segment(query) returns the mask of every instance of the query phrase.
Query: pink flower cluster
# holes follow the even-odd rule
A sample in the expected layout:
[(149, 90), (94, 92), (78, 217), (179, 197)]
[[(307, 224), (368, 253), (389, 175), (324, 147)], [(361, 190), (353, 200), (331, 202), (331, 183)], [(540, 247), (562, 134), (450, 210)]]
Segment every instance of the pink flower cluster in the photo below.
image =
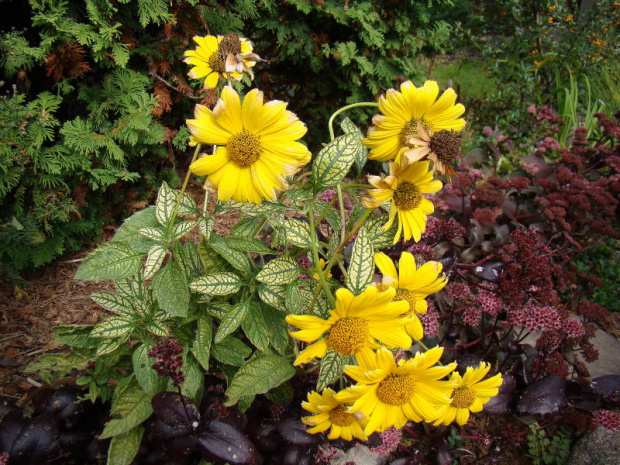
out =
[(620, 431), (620, 415), (616, 412), (608, 410), (603, 409), (594, 412), (593, 417), (593, 424), (597, 426), (602, 426), (607, 429), (611, 431)]
[(508, 318), (508, 323), (512, 325), (525, 327), (531, 331), (542, 330), (551, 330), (559, 327), (561, 320), (560, 315), (555, 307), (547, 306), (525, 305), (518, 310), (511, 312)]
[(157, 345), (148, 352), (148, 357), (155, 357), (156, 361), (152, 366), (159, 376), (166, 377), (172, 380), (174, 386), (179, 387), (185, 380), (185, 376), (182, 370), (183, 364), (183, 359), (181, 355), (183, 348), (177, 341), (168, 341), (168, 342)]

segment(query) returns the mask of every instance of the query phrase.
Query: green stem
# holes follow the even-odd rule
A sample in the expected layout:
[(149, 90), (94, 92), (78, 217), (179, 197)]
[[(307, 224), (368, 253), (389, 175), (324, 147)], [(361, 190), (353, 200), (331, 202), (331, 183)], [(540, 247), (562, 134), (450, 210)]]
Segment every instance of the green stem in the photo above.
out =
[[(335, 307), (335, 299), (328, 286), (324, 275), (323, 270), (320, 265), (319, 260), (317, 244), (317, 240), (315, 232), (315, 226), (313, 210), (311, 206), (309, 208), (308, 215), (310, 226), (310, 233), (312, 245), (312, 251), (314, 259), (314, 266), (319, 278), (320, 285), (325, 292), (328, 299), (333, 307)], [(325, 268), (328, 270), (331, 268)]]
[(345, 248), (349, 241), (366, 220), (370, 214), (375, 210), (372, 209), (367, 209), (363, 215), (354, 225), (351, 230), (347, 235), (343, 237), (341, 241), (325, 269), (327, 270), (331, 270), (343, 249)]
[(360, 102), (345, 106), (341, 108), (332, 114), (329, 120), (328, 124), (330, 136), (330, 141), (335, 139), (333, 127), (333, 122), (336, 116), (343, 112), (353, 108), (367, 106), (378, 107), (378, 104), (375, 102)]
[[(167, 227), (166, 236), (169, 236), (172, 231), (173, 226), (180, 206), (181, 200), (184, 194), (188, 184), (191, 172), (188, 168), (184, 181), (177, 197), (176, 203), (174, 209)], [(190, 163), (190, 167), (197, 158), (198, 155), (201, 148), (201, 144), (197, 144), (194, 154)]]

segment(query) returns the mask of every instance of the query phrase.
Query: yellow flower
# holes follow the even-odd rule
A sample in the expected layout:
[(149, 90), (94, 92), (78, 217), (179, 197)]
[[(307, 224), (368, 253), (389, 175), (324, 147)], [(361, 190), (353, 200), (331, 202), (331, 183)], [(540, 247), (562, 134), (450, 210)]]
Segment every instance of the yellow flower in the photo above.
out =
[(390, 161), (390, 173), (388, 177), (368, 176), (369, 183), (376, 188), (368, 191), (372, 198), (364, 198), (363, 203), (366, 208), (376, 208), (390, 200), (389, 218), (383, 230), (387, 231), (392, 225), (398, 214), (398, 229), (393, 243), (397, 243), (402, 233), (406, 241), (413, 238), (418, 242), (426, 228), (427, 215), (434, 213), (433, 203), (424, 198), (423, 194), (434, 193), (440, 190), (442, 186), (441, 182), (433, 179), (433, 174), (429, 169), (429, 161), (423, 161), (410, 164), (398, 164)]
[(411, 163), (425, 159), (430, 159), (433, 163), (433, 171), (437, 170), (441, 173), (445, 173), (448, 181), (457, 174), (451, 166), (455, 159), (461, 155), (461, 144), (462, 138), (461, 134), (451, 130), (439, 130), (432, 134), (419, 122), (418, 127), (417, 135), (411, 137), (408, 142), (414, 147), (402, 154)]
[(439, 91), (437, 83), (433, 81), (426, 81), (423, 87), (417, 88), (409, 80), (400, 86), (400, 92), (393, 89), (388, 90), (385, 97), (381, 96), (379, 103), (379, 109), (382, 114), (373, 116), (373, 125), (369, 130), (367, 138), (363, 139), (363, 143), (371, 149), (368, 158), (383, 161), (394, 160), (398, 161), (402, 153), (413, 147), (409, 139), (418, 133), (418, 122), (430, 133), (441, 130), (448, 130), (461, 131), (465, 124), (465, 119), (459, 118), (465, 111), (463, 104), (455, 104), (456, 94), (453, 89), (448, 89), (437, 99)]
[(260, 203), (264, 199), (275, 200), (277, 191), (288, 188), (285, 176), (291, 176), (310, 160), (311, 154), (304, 145), (296, 141), (306, 133), (306, 126), (291, 112), (286, 110), (287, 103), (279, 101), (273, 101), (263, 104), (263, 93), (254, 88), (246, 95), (242, 104), (238, 95), (229, 85), (222, 90), (222, 96), (213, 111), (202, 105), (197, 105), (195, 111), (195, 119), (186, 121), (192, 135), (190, 145), (198, 143), (217, 145), (215, 154), (200, 158), (189, 167), (195, 175), (208, 175), (208, 180), (218, 188), (218, 199), (222, 201), (233, 199), (238, 202)]
[(205, 78), (205, 88), (215, 88), (219, 79), (226, 79), (241, 80), (243, 73), (253, 78), (251, 69), (260, 58), (254, 53), (251, 42), (234, 34), (229, 34), (225, 36), (196, 36), (192, 39), (197, 45), (197, 49), (184, 52), (185, 62), (194, 66), (189, 72), (189, 76), (196, 79)]
[(420, 340), (423, 336), (423, 328), (416, 314), (425, 314), (427, 310), (426, 297), (441, 290), (448, 283), (445, 275), (440, 275), (442, 271), (442, 265), (434, 261), (430, 261), (417, 268), (414, 256), (407, 252), (401, 253), (398, 272), (393, 262), (386, 254), (380, 252), (375, 254), (375, 263), (383, 275), (382, 281), (378, 286), (381, 291), (391, 287), (396, 288), (395, 300), (403, 300), (409, 303), (409, 309), (404, 316), (412, 318), (412, 322), (405, 327), (408, 334), (415, 340)]
[(399, 317), (407, 311), (407, 302), (392, 302), (396, 291), (392, 289), (380, 293), (376, 286), (370, 286), (357, 296), (347, 289), (342, 288), (337, 291), (335, 308), (329, 312), (330, 317), (326, 320), (310, 315), (288, 315), (285, 322), (302, 330), (290, 333), (292, 337), (305, 342), (314, 342), (327, 332), (326, 337), (310, 345), (299, 354), (293, 365), (310, 362), (313, 358), (322, 358), (330, 348), (339, 355), (353, 355), (358, 358), (362, 355), (372, 354), (372, 350), (380, 347), (376, 340), (390, 348), (409, 348), (412, 341), (405, 331), (404, 327), (410, 319)]
[(381, 432), (392, 426), (402, 428), (408, 420), (416, 422), (426, 421), (430, 422), (438, 419), (437, 405), (448, 404), (450, 400), (449, 395), (456, 384), (452, 381), (442, 381), (440, 380), (454, 370), (456, 363), (445, 366), (433, 366), (439, 361), (444, 348), (436, 347), (422, 354), (417, 353), (413, 359), (401, 360), (397, 364), (391, 352), (384, 348), (358, 358), (358, 366), (347, 366), (344, 372), (358, 383), (338, 393), (335, 397), (339, 402), (351, 404), (350, 413), (361, 412), (370, 419), (363, 432), (367, 435), (377, 431)]
[(311, 427), (307, 431), (312, 434), (323, 432), (331, 428), (327, 438), (331, 440), (339, 438), (352, 441), (353, 437), (363, 441), (367, 440), (367, 436), (364, 434), (363, 430), (369, 420), (364, 417), (360, 419), (354, 414), (348, 413), (347, 409), (348, 405), (343, 404), (335, 399), (335, 392), (329, 388), (325, 388), (322, 394), (313, 391), (308, 394), (308, 402), (302, 402), (302, 408), (316, 415), (303, 417), (302, 422)]
[[(319, 259), (319, 266), (323, 271), (324, 269), (324, 277), (329, 280), (332, 276), (330, 269), (325, 272), (324, 268), (326, 264), (324, 260), (323, 259)], [(313, 279), (318, 280), (319, 280), (319, 274), (318, 272), (315, 268), (313, 274)]]
[(489, 401), (491, 397), (496, 396), (502, 383), (502, 378), (501, 373), (487, 379), (483, 380), (490, 368), (489, 364), (482, 362), (477, 368), (468, 367), (465, 373), (462, 377), (458, 372), (453, 372), (451, 376), (451, 381), (457, 383), (451, 395), (451, 403), (447, 404), (443, 404), (438, 407), (439, 416), (434, 425), (442, 424), (447, 425), (455, 421), (460, 425), (464, 425), (468, 420), (471, 412), (479, 412), (483, 409), (483, 405)]

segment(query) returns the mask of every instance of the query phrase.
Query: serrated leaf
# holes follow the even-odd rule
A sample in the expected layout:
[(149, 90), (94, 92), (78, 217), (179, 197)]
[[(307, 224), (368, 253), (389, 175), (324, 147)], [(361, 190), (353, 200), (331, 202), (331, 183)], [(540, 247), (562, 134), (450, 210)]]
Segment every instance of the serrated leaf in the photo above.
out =
[(129, 339), (130, 333), (124, 335), (116, 338), (110, 339), (104, 339), (100, 341), (97, 347), (96, 354), (97, 357), (100, 357), (104, 355), (111, 354), (125, 344), (128, 339)]
[(230, 303), (224, 302), (213, 302), (208, 305), (204, 307), (207, 314), (215, 318), (220, 321), (222, 320), (229, 311), (231, 307)]
[(387, 221), (387, 218), (384, 214), (383, 216), (369, 219), (366, 223), (364, 227), (366, 229), (367, 235), (373, 246), (376, 250), (391, 246), (392, 246), (395, 234), (391, 227), (391, 229), (387, 231), (383, 231), (383, 227)]
[(225, 295), (237, 292), (241, 286), (240, 277), (233, 273), (213, 273), (195, 280), (189, 286), (192, 291), (211, 296)]
[(286, 257), (279, 257), (266, 264), (256, 277), (257, 280), (268, 284), (277, 285), (286, 284), (291, 282), (299, 276), (299, 271), (298, 266), (293, 259)]
[(316, 390), (321, 391), (334, 382), (339, 379), (340, 375), (344, 372), (344, 366), (347, 358), (337, 353), (330, 349), (320, 361), (320, 368)]
[(276, 404), (283, 404), (292, 398), (294, 394), (293, 388), (291, 386), (289, 382), (286, 382), (266, 393), (265, 396), (272, 402)]
[(167, 337), (169, 334), (169, 328), (162, 320), (155, 319), (149, 322), (143, 327), (152, 334), (156, 336), (163, 337)]
[(270, 337), (270, 342), (273, 348), (281, 355), (285, 355), (290, 345), (290, 339), (288, 333), (288, 326), (285, 320), (285, 314), (267, 305), (262, 306), (262, 311), (265, 323), (269, 331)]
[(260, 215), (266, 216), (275, 214), (283, 211), (289, 209), (287, 206), (277, 203), (266, 201), (261, 202), (260, 204), (245, 203), (241, 203), (230, 201), (221, 204), (223, 208), (228, 210), (231, 209), (240, 211), (249, 215), (255, 216)]
[(217, 272), (232, 271), (233, 267), (217, 253), (203, 240), (199, 247), (199, 254), (206, 273), (213, 272)]
[(113, 242), (121, 242), (126, 244), (131, 249), (136, 252), (147, 252), (153, 244), (152, 240), (142, 235), (139, 231), (144, 228), (155, 227), (160, 226), (155, 215), (155, 206), (150, 206), (133, 214), (132, 216), (125, 220), (114, 235)]
[[(361, 175), (362, 170), (367, 160), (368, 149), (361, 143), (354, 155), (354, 161), (356, 165), (357, 177)], [(341, 128), (345, 133), (353, 135), (361, 141), (363, 136), (361, 131), (349, 118), (345, 118), (341, 124)]]
[(209, 244), (212, 249), (237, 270), (249, 273), (250, 271), (249, 258), (247, 254), (233, 249), (227, 245), (225, 240), (216, 235), (211, 235)]
[(204, 374), (200, 365), (191, 353), (187, 353), (185, 357), (183, 369), (186, 379), (181, 385), (182, 394), (188, 397), (196, 399), (197, 393), (202, 389), (204, 379)]
[(55, 326), (52, 330), (56, 339), (60, 342), (68, 345), (72, 347), (92, 348), (97, 346), (100, 340), (89, 337), (94, 325), (69, 325), (67, 326)]
[(284, 229), (287, 241), (291, 244), (304, 248), (310, 249), (312, 246), (311, 232), (310, 231), (309, 224), (303, 221), (294, 218), (290, 218), (282, 222)]
[(111, 311), (119, 315), (124, 315), (131, 318), (135, 313), (131, 299), (117, 293), (102, 291), (103, 292), (98, 292), (91, 295), (91, 299), (106, 309)]
[(252, 252), (262, 254), (274, 254), (274, 251), (268, 247), (261, 241), (257, 239), (249, 237), (235, 236), (229, 236), (223, 239), (227, 246), (233, 249), (243, 252)]
[(154, 296), (161, 307), (163, 309), (171, 315), (184, 317), (188, 315), (190, 295), (188, 288), (188, 282), (185, 271), (178, 261), (174, 260), (169, 260), (165, 267), (159, 270), (153, 279), (152, 286)]
[(237, 366), (241, 366), (246, 362), (243, 360), (251, 354), (252, 350), (240, 340), (232, 336), (229, 336), (219, 343), (213, 345), (212, 352), (213, 357), (220, 362), (228, 365)]
[(197, 221), (184, 221), (179, 223), (174, 226), (171, 239), (176, 240), (180, 239), (187, 234), (197, 225)]
[(94, 327), (90, 334), (90, 337), (111, 338), (116, 338), (130, 333), (135, 328), (135, 322), (131, 319), (121, 315), (106, 317)]
[(285, 297), (285, 302), (288, 313), (297, 314), (302, 314), (302, 302), (298, 284), (296, 283), (292, 283), (286, 286)]
[(159, 245), (155, 245), (148, 251), (147, 258), (144, 269), (144, 278), (149, 279), (160, 269), (165, 257), (168, 251)]
[(106, 424), (102, 433), (99, 439), (106, 439), (127, 432), (147, 419), (152, 414), (151, 397), (136, 383), (132, 383), (126, 388), (120, 391), (116, 390), (112, 405), (112, 411), (113, 419)]
[(251, 343), (261, 351), (265, 351), (268, 349), (270, 342), (270, 331), (266, 323), (266, 318), (263, 312), (262, 306), (257, 302), (250, 302), (248, 306), (248, 310), (244, 318), (241, 322), (241, 326), (244, 332)]
[(204, 370), (209, 370), (211, 349), (213, 334), (212, 320), (210, 316), (204, 313), (200, 313), (197, 318), (196, 338), (192, 346), (192, 352)]
[(155, 241), (163, 241), (165, 236), (165, 232), (162, 227), (147, 227), (139, 230), (140, 234), (145, 237)]
[(107, 465), (128, 465), (133, 462), (134, 459), (137, 454), (144, 431), (143, 426), (137, 426), (128, 431), (113, 437), (110, 443), (108, 450)]
[(275, 308), (284, 312), (287, 312), (287, 309), (285, 305), (285, 295), (286, 287), (279, 285), (273, 285), (262, 283), (258, 287), (258, 294), (261, 300), (265, 303)]
[(262, 219), (259, 215), (251, 217), (244, 218), (239, 221), (233, 226), (231, 228), (231, 232), (234, 236), (238, 236), (250, 238), (254, 238), (254, 235)]
[(337, 185), (346, 175), (355, 159), (356, 153), (362, 147), (361, 140), (354, 134), (345, 134), (337, 138), (325, 146), (319, 153), (314, 160), (312, 169), (315, 192), (318, 192), (330, 187)]
[(215, 343), (219, 343), (232, 333), (239, 327), (249, 311), (249, 302), (247, 301), (232, 306), (230, 310), (221, 321), (214, 339)]
[[(198, 211), (195, 200), (186, 192), (182, 196), (179, 206), (178, 211), (178, 215), (183, 216), (195, 215)], [(176, 200), (176, 195), (178, 195), (178, 191), (174, 191), (175, 195), (175, 202)]]
[(141, 266), (142, 253), (137, 253), (124, 243), (118, 242), (108, 242), (102, 244), (87, 256), (81, 264), (76, 273), (74, 278), (80, 280), (113, 280), (127, 278), (136, 275), (140, 272)]
[(227, 406), (235, 405), (240, 397), (257, 394), (263, 394), (281, 384), (294, 376), (295, 372), (290, 358), (276, 355), (259, 355), (248, 362), (238, 370), (231, 382), (226, 392), (227, 399), (224, 404)]
[(361, 294), (365, 288), (373, 282), (375, 266), (374, 261), (374, 250), (371, 242), (367, 235), (365, 228), (362, 228), (359, 232), (353, 246), (345, 284), (355, 295)]
[(175, 206), (178, 194), (174, 190), (170, 188), (165, 181), (161, 186), (159, 190), (156, 202), (156, 209), (155, 214), (158, 221), (161, 225), (166, 227), (172, 216)]
[(190, 279), (194, 279), (204, 274), (204, 268), (199, 255), (198, 247), (191, 239), (182, 244), (178, 241), (174, 247), (174, 253), (175, 257), (186, 271), (186, 273)]
[(167, 379), (158, 375), (156, 371), (151, 367), (155, 362), (155, 358), (148, 357), (148, 353), (151, 348), (150, 344), (145, 343), (135, 349), (132, 356), (132, 362), (136, 379), (141, 388), (152, 397), (159, 392), (164, 390), (167, 383)]
[(201, 233), (205, 240), (208, 240), (213, 230), (215, 222), (214, 218), (210, 216), (206, 217), (202, 217), (198, 219), (198, 226)]

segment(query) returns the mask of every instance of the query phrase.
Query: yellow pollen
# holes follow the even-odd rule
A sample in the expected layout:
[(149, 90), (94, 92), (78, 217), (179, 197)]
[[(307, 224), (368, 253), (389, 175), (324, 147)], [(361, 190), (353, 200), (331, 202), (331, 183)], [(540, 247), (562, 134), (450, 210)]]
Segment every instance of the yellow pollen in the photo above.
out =
[(410, 401), (415, 391), (415, 381), (412, 376), (408, 375), (401, 376), (397, 375), (390, 375), (380, 382), (377, 391), (377, 396), (379, 400), (387, 404), (394, 405), (402, 405)]
[(392, 197), (398, 210), (411, 210), (418, 207), (422, 200), (422, 194), (418, 186), (412, 183), (406, 181), (399, 183)]
[(209, 57), (208, 61), (209, 67), (215, 72), (220, 73), (224, 73), (225, 71), (225, 62), (223, 58), (216, 52), (215, 52)]
[(416, 301), (414, 292), (403, 288), (398, 288), (394, 297), (392, 301), (404, 301), (408, 302), (409, 306), (409, 310), (401, 315), (400, 314), (400, 318), (411, 315), (415, 311), (415, 307)]
[(329, 418), (332, 424), (339, 426), (344, 427), (351, 425), (356, 419), (355, 415), (346, 412), (346, 408), (342, 406), (339, 406), (329, 412)]
[(472, 405), (476, 398), (476, 393), (473, 389), (463, 386), (454, 390), (452, 396), (452, 400), (451, 405), (456, 408), (468, 408)]
[(327, 340), (328, 346), (341, 355), (352, 355), (358, 353), (365, 345), (369, 338), (368, 322), (360, 317), (345, 317), (338, 320), (331, 328)]
[(245, 167), (250, 166), (259, 159), (262, 149), (259, 138), (243, 128), (242, 132), (232, 137), (228, 142), (226, 146), (229, 157), (240, 166)]
[(405, 123), (403, 130), (401, 132), (401, 140), (402, 144), (412, 149), (413, 145), (409, 143), (409, 139), (413, 136), (418, 135), (418, 122), (421, 124), (425, 131), (429, 134), (431, 133), (431, 127), (428, 123), (423, 120), (412, 120)]

